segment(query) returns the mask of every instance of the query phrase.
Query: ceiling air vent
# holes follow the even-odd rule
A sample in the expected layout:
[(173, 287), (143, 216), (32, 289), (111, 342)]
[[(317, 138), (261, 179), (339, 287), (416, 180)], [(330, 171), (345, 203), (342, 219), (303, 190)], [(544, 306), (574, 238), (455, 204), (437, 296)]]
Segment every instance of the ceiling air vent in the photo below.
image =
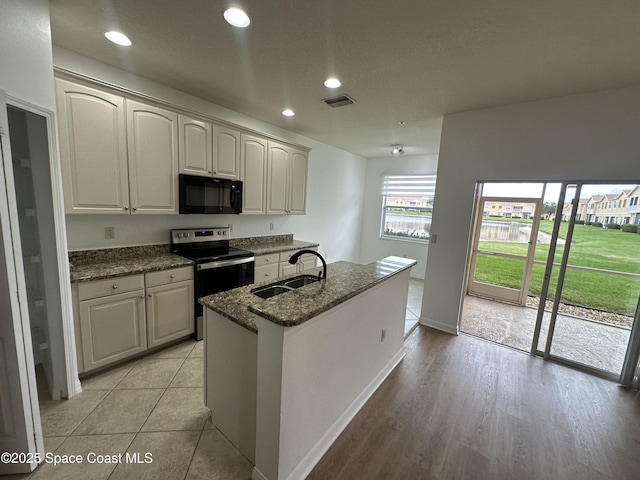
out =
[(351, 105), (357, 102), (347, 95), (341, 95), (336, 97), (324, 99), (322, 101), (332, 108), (334, 108)]

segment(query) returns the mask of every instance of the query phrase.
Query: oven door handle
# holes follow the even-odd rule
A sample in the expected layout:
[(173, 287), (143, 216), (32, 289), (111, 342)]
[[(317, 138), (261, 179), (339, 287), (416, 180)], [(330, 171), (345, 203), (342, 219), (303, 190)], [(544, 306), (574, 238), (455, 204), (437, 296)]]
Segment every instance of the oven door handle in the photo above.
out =
[(196, 267), (197, 271), (219, 268), (230, 266), (239, 265), (247, 263), (251, 263), (255, 261), (255, 257), (244, 258), (231, 260), (226, 260), (222, 261), (199, 264)]

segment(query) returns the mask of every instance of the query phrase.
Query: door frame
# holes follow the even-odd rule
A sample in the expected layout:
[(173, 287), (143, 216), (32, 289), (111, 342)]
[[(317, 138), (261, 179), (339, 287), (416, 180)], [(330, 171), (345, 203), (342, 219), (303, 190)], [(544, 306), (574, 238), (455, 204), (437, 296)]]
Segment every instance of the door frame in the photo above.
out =
[[(0, 363), (6, 370), (3, 374), (6, 384), (0, 393), (0, 413), (4, 418), (0, 427), (4, 427), (0, 433), (0, 451), (31, 453), (43, 453), (44, 449), (31, 340), (30, 322), (26, 306), (28, 305), (19, 233), (19, 228), (9, 139), (7, 111), (4, 92), (0, 89), (0, 143), (2, 163), (0, 170), (0, 185), (4, 192), (0, 197), (0, 257), (0, 283), (6, 285), (6, 295), (9, 300), (0, 307), (1, 315), (6, 319), (0, 327), (0, 338), (8, 341), (0, 341)], [(0, 474), (29, 473), (38, 465), (33, 457), (29, 463), (0, 463)]]
[[(476, 215), (474, 221), (472, 242), (466, 290), (467, 294), (475, 295), (524, 306), (526, 302), (534, 258), (536, 242), (532, 239), (537, 239), (540, 220), (540, 213), (542, 209), (542, 198), (520, 197), (484, 197), (480, 191), (476, 203)], [(496, 252), (491, 254), (499, 257), (523, 260), (525, 264), (521, 285), (519, 290), (487, 284), (486, 288), (480, 282), (474, 282), (474, 276), (477, 254), (487, 253), (478, 249), (480, 232), (482, 224), (484, 210), (482, 207), (485, 201), (535, 203), (535, 210), (531, 230), (529, 244), (526, 256), (504, 254)], [(474, 283), (477, 289), (474, 292)], [(476, 286), (481, 286), (479, 291)]]
[[(55, 237), (58, 271), (58, 282), (60, 290), (61, 316), (65, 368), (66, 374), (66, 385), (62, 386), (61, 396), (69, 399), (82, 392), (81, 384), (79, 380), (72, 298), (70, 279), (70, 272), (66, 231), (61, 161), (59, 151), (57, 126), (54, 113), (9, 95), (5, 95), (6, 103), (2, 107), (5, 111), (7, 104), (46, 118), (49, 156), (49, 168), (51, 176), (52, 206), (55, 229)], [(13, 184), (13, 176), (10, 180)]]

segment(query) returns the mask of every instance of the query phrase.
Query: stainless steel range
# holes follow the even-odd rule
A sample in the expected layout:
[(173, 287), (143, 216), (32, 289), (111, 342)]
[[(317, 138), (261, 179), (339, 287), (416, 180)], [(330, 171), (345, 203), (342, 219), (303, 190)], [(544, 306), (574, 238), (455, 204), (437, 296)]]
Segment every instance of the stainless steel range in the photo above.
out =
[(226, 227), (213, 227), (211, 228), (187, 229), (171, 230), (171, 252), (194, 261), (195, 321), (195, 335), (198, 340), (203, 339), (203, 307), (198, 303), (198, 299), (205, 296), (249, 284), (254, 283), (254, 253), (229, 246), (230, 229)]

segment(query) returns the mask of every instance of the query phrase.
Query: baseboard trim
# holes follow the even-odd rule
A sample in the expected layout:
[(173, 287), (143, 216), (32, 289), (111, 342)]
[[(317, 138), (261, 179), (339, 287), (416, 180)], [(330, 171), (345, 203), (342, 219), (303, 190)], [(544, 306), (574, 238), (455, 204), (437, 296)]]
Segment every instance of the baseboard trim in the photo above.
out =
[[(387, 377), (405, 356), (404, 348), (401, 348), (391, 359), (346, 410), (336, 421), (307, 454), (291, 473), (286, 480), (296, 480), (306, 478), (337, 438)], [(258, 471), (261, 477), (251, 475), (253, 480), (268, 480)], [(254, 473), (258, 470), (254, 466)]]
[(458, 325), (453, 326), (450, 324), (441, 322), (421, 316), (419, 320), (420, 324), (439, 330), (440, 330), (453, 335), (459, 335), (459, 330)]

